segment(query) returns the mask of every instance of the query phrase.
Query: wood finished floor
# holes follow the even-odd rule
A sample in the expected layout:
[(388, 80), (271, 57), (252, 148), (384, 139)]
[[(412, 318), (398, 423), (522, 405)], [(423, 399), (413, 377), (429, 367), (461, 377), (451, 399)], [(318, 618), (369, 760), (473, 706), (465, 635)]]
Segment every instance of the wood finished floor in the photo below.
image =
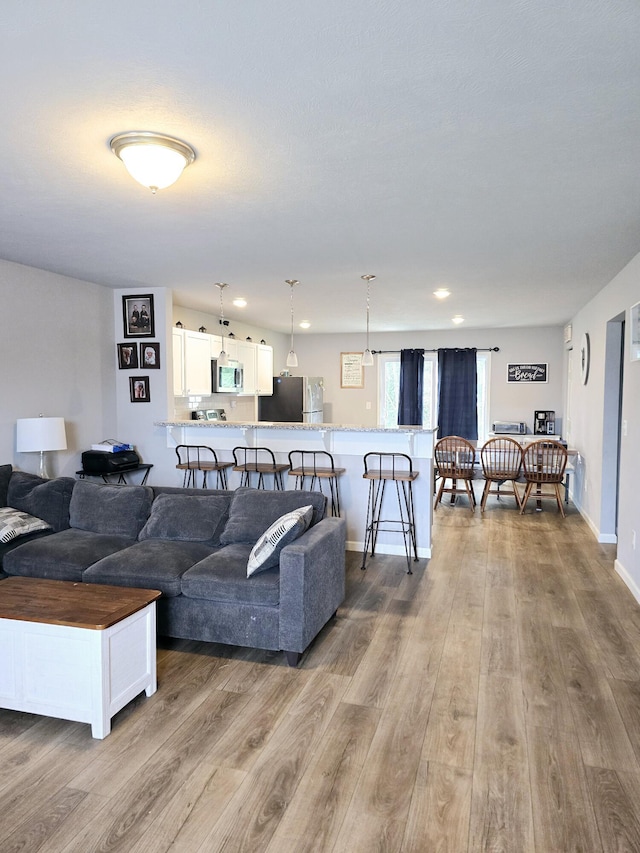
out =
[(613, 569), (614, 548), (598, 545), (574, 509), (563, 522), (553, 508), (518, 516), (509, 501), (491, 498), (485, 514), (445, 505), (436, 513), (433, 559), (416, 564), (413, 576), (406, 575), (404, 559), (378, 556), (361, 573), (357, 554), (348, 554), (347, 598), (336, 619), (321, 634), (296, 671), (287, 667), (282, 655), (196, 643), (163, 641), (159, 650), (157, 694), (135, 700), (114, 719), (112, 734), (103, 741), (92, 740), (89, 726), (0, 710), (0, 850), (4, 853), (124, 852), (163, 853), (350, 851), (556, 853), (567, 851), (640, 851), (640, 609)]

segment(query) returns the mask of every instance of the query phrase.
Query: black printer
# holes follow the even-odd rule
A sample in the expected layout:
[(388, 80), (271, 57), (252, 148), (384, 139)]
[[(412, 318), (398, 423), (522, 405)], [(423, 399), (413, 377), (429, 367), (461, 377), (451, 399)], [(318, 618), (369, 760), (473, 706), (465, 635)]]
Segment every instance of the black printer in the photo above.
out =
[(133, 450), (120, 451), (112, 453), (107, 451), (88, 450), (82, 453), (82, 467), (84, 472), (88, 474), (101, 474), (116, 473), (134, 469), (138, 467), (140, 463), (139, 455)]

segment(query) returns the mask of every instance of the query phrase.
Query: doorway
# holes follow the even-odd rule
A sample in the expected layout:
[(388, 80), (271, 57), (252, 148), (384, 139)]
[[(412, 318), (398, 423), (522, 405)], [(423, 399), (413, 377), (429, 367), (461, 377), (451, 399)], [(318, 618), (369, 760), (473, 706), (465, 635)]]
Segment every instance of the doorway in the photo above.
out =
[(600, 535), (599, 541), (604, 542), (617, 543), (618, 505), (620, 454), (622, 422), (622, 402), (625, 336), (625, 316), (624, 312), (607, 321), (605, 348), (604, 402), (603, 434), (607, 439), (603, 442), (602, 465), (601, 513)]

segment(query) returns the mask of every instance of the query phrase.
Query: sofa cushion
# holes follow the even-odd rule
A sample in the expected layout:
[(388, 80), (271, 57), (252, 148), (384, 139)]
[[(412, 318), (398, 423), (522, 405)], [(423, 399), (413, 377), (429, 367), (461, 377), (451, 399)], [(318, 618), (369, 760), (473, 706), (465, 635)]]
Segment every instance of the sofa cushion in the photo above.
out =
[(148, 539), (102, 559), (85, 570), (82, 577), (84, 582), (99, 583), (121, 586), (155, 589), (159, 590), (166, 596), (171, 597), (179, 595), (181, 591), (181, 576), (187, 569), (212, 554), (212, 548), (208, 545), (197, 542), (183, 542)]
[(77, 481), (67, 477), (60, 477), (49, 480), (43, 479), (32, 474), (14, 471), (10, 479), (7, 494), (7, 504), (13, 508), (21, 510), (46, 521), (55, 532), (69, 528), (69, 509), (73, 491)]
[(321, 493), (298, 490), (280, 491), (273, 491), (239, 488), (234, 493), (230, 508), (228, 521), (220, 538), (221, 544), (249, 543), (253, 546), (267, 529), (284, 514), (301, 507), (311, 505), (313, 509), (312, 526), (324, 516), (326, 505), (326, 497)]
[(98, 484), (83, 480), (78, 480), (75, 485), (70, 506), (70, 524), (72, 528), (103, 534), (111, 534), (136, 539), (150, 515), (153, 492), (148, 487), (133, 485), (129, 486)]
[(271, 525), (261, 536), (251, 550), (247, 565), (247, 578), (251, 576), (279, 564), (280, 552), (285, 546), (299, 537), (306, 531), (310, 524), (313, 511), (313, 507), (309, 505), (292, 511), (282, 516)]
[(139, 535), (139, 540), (160, 539), (176, 541), (206, 542), (212, 545), (217, 545), (226, 520), (230, 502), (228, 498), (211, 496), (170, 494), (160, 494), (153, 502), (150, 516)]
[(21, 536), (38, 531), (46, 530), (50, 530), (51, 526), (45, 521), (20, 510), (5, 506), (0, 508), (0, 542), (6, 543)]
[(0, 506), (7, 506), (7, 495), (9, 483), (12, 473), (12, 465), (10, 464), (0, 466)]
[(245, 543), (237, 543), (223, 547), (195, 565), (184, 573), (181, 586), (183, 595), (188, 598), (207, 599), (226, 603), (277, 606), (279, 602), (279, 568), (268, 569), (251, 578), (247, 578), (246, 573), (247, 560), (252, 546)]
[(108, 555), (134, 544), (135, 539), (116, 535), (99, 534), (71, 528), (63, 531), (30, 541), (5, 554), (3, 561), (3, 569), (10, 575), (16, 575), (75, 581), (81, 581), (83, 571), (95, 562)]

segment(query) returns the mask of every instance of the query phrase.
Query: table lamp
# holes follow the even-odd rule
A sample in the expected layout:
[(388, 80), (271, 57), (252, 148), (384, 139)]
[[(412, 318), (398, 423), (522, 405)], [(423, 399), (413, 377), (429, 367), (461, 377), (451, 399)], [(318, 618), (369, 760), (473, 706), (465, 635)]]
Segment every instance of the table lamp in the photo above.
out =
[(67, 447), (64, 418), (58, 417), (45, 417), (41, 415), (36, 418), (17, 419), (17, 437), (16, 446), (17, 452), (40, 452), (39, 476), (45, 479), (49, 478), (45, 455), (46, 451), (65, 450)]

